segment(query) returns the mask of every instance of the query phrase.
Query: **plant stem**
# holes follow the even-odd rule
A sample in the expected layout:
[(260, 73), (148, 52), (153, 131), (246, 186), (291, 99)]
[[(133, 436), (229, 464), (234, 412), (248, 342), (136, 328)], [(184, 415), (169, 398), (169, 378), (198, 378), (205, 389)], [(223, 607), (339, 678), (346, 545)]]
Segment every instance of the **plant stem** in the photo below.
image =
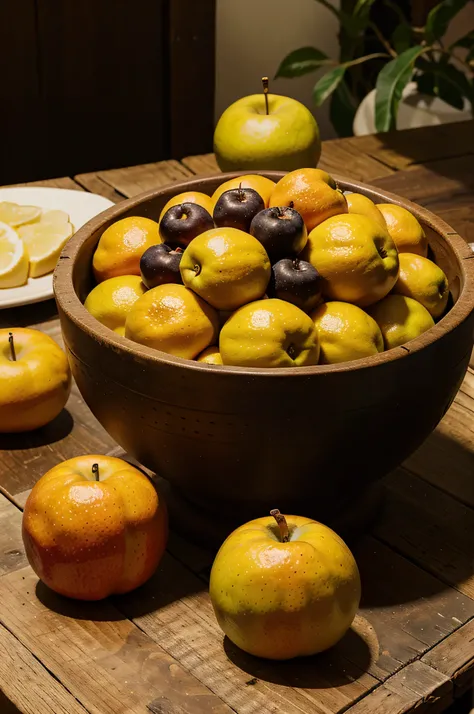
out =
[(377, 37), (381, 43), (390, 55), (394, 58), (398, 56), (396, 52), (374, 22), (369, 22), (369, 26), (374, 32)]
[(13, 333), (10, 332), (9, 335), (8, 339), (10, 347), (11, 361), (16, 361), (16, 353), (14, 344), (14, 340)]
[(472, 69), (468, 62), (465, 61), (460, 58), (451, 51), (445, 49), (440, 46), (432, 46), (426, 49), (434, 52), (438, 52), (442, 54), (446, 55), (450, 57), (467, 69), (469, 74), (468, 80), (472, 73)]
[(269, 115), (269, 104), (268, 100), (269, 84), (269, 78), (266, 76), (262, 78), (263, 91), (264, 95), (265, 103), (266, 115)]
[(274, 517), (276, 521), (280, 531), (280, 536), (283, 543), (289, 541), (289, 531), (285, 516), (277, 509), (270, 510), (270, 515)]

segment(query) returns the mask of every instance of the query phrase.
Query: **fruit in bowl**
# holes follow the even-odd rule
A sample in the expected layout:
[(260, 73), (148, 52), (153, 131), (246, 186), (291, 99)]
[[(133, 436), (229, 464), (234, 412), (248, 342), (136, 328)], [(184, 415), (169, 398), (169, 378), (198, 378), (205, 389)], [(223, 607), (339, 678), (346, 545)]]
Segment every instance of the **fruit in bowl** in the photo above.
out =
[[(222, 320), (215, 329), (208, 320), (212, 310), (229, 313), (220, 344), (219, 357), (226, 366), (267, 367), (315, 365), (315, 355), (320, 355), (321, 363), (329, 364), (372, 356), (417, 337), (432, 326), (432, 320), (420, 319), (425, 307), (439, 320), (447, 305), (449, 282), (442, 269), (422, 255), (404, 252), (406, 246), (424, 251), (425, 232), (416, 218), (404, 207), (380, 203), (380, 210), (368, 196), (350, 191), (347, 198), (330, 175), (318, 168), (303, 168), (290, 172), (275, 182), (263, 176), (249, 175), (223, 182), (214, 192), (212, 198), (201, 192), (186, 191), (168, 200), (159, 217), (159, 239), (156, 234), (157, 224), (148, 218), (132, 217), (117, 221), (103, 233), (93, 257), (94, 273), (99, 283), (86, 299), (85, 307), (104, 324), (135, 341), (183, 358), (194, 359), (218, 337)], [(416, 302), (413, 310), (390, 309), (391, 338), (382, 339), (380, 329), (365, 310), (383, 300), (392, 291)], [(142, 280), (131, 301), (105, 297), (110, 284), (102, 282), (109, 273), (129, 271), (120, 278), (131, 282), (138, 265)], [(186, 290), (172, 288), (138, 299), (145, 288), (183, 284)], [(255, 310), (254, 302), (268, 297), (274, 300)], [(231, 312), (252, 304), (234, 317)], [(198, 318), (194, 327), (190, 326), (191, 314)], [(313, 329), (308, 328), (308, 313), (313, 321)], [(320, 337), (312, 344), (314, 328)], [(114, 314), (109, 317), (110, 305), (114, 305)], [(402, 301), (388, 300), (389, 306)], [(206, 208), (213, 204), (212, 216)]]
[[(73, 237), (56, 272), (56, 296), (74, 375), (87, 404), (120, 445), (137, 459), (172, 482), (188, 499), (212, 512), (226, 512), (242, 522), (271, 508), (277, 498), (285, 512), (304, 512), (302, 505), (314, 502), (314, 516), (326, 519), (357, 497), (367, 484), (391, 470), (416, 449), (442, 416), (453, 397), (465, 371), (472, 346), (474, 271), (471, 251), (459, 236), (432, 213), (380, 190), (338, 179), (339, 190), (361, 193), (377, 205), (398, 202), (418, 221), (429, 243), (431, 260), (445, 275), (451, 296), (447, 307), (422, 334), (414, 333), (405, 344), (380, 351), (380, 339), (369, 314), (381, 301), (362, 307), (344, 302), (357, 318), (356, 322), (347, 321), (347, 327), (367, 324), (373, 327), (355, 345), (357, 355), (346, 353), (348, 334), (336, 315), (331, 323), (340, 327), (318, 331), (320, 350), (318, 364), (274, 366), (236, 366), (218, 349), (226, 364), (208, 364), (202, 358), (203, 351), (220, 345), (220, 336), (225, 337), (227, 322), (244, 311), (273, 299), (271, 261), (262, 244), (249, 234), (242, 234), (259, 245), (263, 262), (269, 266), (252, 301), (225, 310), (211, 305), (218, 319), (216, 332), (194, 346), (192, 359), (119, 336), (94, 319), (82, 305), (90, 289), (93, 252), (107, 226), (130, 215), (158, 217), (163, 207), (173, 196), (194, 191), (213, 196), (222, 184), (241, 177), (216, 175), (157, 190), (120, 204)], [(295, 307), (288, 299), (284, 304), (296, 308), (299, 321), (307, 317), (317, 330), (315, 311), (337, 302), (325, 296), (323, 277), (314, 283), (313, 297), (323, 302)], [(243, 250), (231, 255), (234, 267), (226, 276), (231, 279), (219, 285), (218, 292), (233, 294), (234, 277), (250, 269)], [(263, 177), (277, 184), (284, 175), (268, 172)], [(344, 210), (328, 220), (347, 220), (352, 214)], [(203, 238), (200, 234), (185, 249), (190, 251)], [(397, 295), (398, 276), (387, 296)], [(262, 328), (270, 319), (265, 311), (260, 313)], [(196, 274), (197, 263), (189, 262), (189, 270)], [(249, 340), (249, 332), (242, 334), (242, 345)], [(220, 274), (209, 264), (216, 281)], [(269, 349), (261, 334), (257, 339)], [(291, 330), (290, 319), (283, 329)], [(361, 355), (369, 344), (369, 354)], [(243, 296), (237, 291), (237, 304)]]

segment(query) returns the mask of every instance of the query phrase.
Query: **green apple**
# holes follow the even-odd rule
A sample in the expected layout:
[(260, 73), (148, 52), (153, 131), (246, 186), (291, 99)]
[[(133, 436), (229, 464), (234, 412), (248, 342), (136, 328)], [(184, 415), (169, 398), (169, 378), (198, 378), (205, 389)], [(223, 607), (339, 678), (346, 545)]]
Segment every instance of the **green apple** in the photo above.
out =
[(299, 168), (316, 166), (320, 156), (321, 148), (318, 124), (312, 114), (303, 104), (289, 97), (271, 94), (267, 94), (268, 104), (268, 114), (264, 94), (256, 94), (239, 99), (227, 108), (218, 121), (214, 135), (214, 150), (219, 167), (223, 171), (243, 170), (247, 171), (264, 170), (280, 170), (291, 171)]

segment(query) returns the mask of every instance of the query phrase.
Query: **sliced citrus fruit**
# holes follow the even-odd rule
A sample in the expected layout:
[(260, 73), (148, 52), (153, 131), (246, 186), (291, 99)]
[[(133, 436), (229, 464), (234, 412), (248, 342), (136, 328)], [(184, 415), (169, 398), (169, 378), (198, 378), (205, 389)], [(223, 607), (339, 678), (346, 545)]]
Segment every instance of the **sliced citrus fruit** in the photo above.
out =
[(39, 220), (40, 224), (57, 225), (66, 224), (70, 222), (69, 215), (65, 211), (59, 210), (50, 210), (44, 211)]
[(3, 201), (5, 202), (0, 202), (0, 221), (9, 225), (15, 228), (25, 224), (31, 223), (39, 219), (42, 213), (42, 209), (36, 206), (20, 205), (16, 203)]
[(53, 271), (59, 258), (60, 253), (68, 239), (72, 236), (73, 228), (69, 222), (65, 223), (51, 224), (40, 222), (20, 227), (18, 232), (26, 247), (29, 254), (30, 262), (30, 277), (35, 278), (39, 277)]
[(28, 270), (29, 266), (27, 249), (15, 230), (10, 226), (0, 221), (0, 289), (11, 288), (18, 287), (26, 283), (28, 276)]

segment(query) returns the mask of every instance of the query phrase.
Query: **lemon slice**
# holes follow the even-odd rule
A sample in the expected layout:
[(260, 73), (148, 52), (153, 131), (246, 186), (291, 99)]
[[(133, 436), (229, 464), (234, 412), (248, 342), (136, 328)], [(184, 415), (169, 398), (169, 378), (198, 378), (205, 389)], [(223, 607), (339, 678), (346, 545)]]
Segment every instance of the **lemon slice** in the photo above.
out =
[(18, 229), (19, 236), (24, 242), (30, 258), (30, 277), (36, 278), (53, 271), (59, 258), (60, 253), (66, 242), (73, 235), (73, 227), (69, 222), (65, 223), (45, 223), (41, 222), (23, 226)]
[(69, 215), (65, 212), (61, 210), (51, 210), (47, 211), (44, 211), (40, 218), (40, 224), (57, 225), (62, 225), (66, 224), (70, 222)]
[(34, 206), (21, 205), (11, 202), (0, 202), (0, 221), (9, 225), (15, 228), (25, 224), (28, 224), (38, 220), (42, 213), (42, 209)]
[(18, 287), (26, 283), (28, 276), (28, 254), (24, 244), (14, 229), (5, 223), (0, 222), (0, 289), (11, 288)]

